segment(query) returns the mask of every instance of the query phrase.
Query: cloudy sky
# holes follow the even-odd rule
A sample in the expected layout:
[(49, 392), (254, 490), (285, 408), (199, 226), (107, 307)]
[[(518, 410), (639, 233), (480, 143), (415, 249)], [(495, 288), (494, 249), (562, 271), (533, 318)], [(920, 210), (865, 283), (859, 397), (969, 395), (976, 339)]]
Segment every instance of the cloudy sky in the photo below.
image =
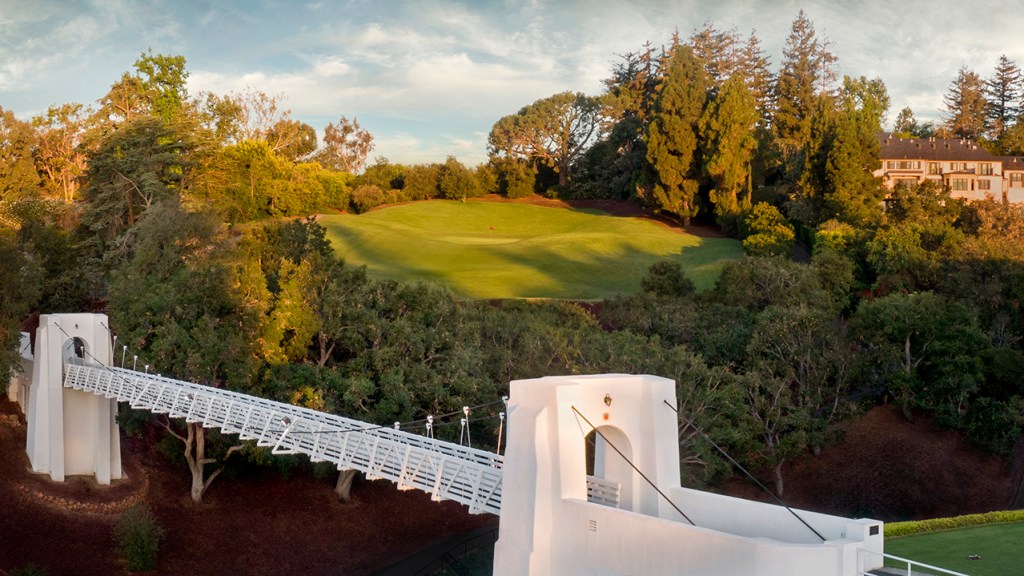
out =
[(660, 46), (677, 29), (684, 38), (710, 19), (720, 28), (736, 28), (744, 38), (754, 29), (776, 68), (791, 22), (802, 7), (820, 34), (832, 39), (841, 74), (883, 78), (891, 96), (890, 122), (902, 106), (910, 106), (919, 119), (938, 119), (943, 95), (962, 64), (988, 77), (1001, 53), (1024, 66), (1024, 13), (1021, 1), (877, 0), (636, 0), (483, 0), (456, 2), (445, 0), (147, 0), (0, 0), (0, 106), (26, 119), (54, 104), (68, 102), (95, 103), (144, 51), (186, 56), (190, 93), (242, 91), (248, 87), (283, 96), (294, 117), (319, 129), (342, 116), (355, 117), (376, 137), (374, 153), (402, 163), (443, 161), (450, 154), (471, 165), (485, 159), (486, 136), (495, 121), (533, 101), (568, 89), (597, 95), (616, 55), (637, 50), (647, 39)]

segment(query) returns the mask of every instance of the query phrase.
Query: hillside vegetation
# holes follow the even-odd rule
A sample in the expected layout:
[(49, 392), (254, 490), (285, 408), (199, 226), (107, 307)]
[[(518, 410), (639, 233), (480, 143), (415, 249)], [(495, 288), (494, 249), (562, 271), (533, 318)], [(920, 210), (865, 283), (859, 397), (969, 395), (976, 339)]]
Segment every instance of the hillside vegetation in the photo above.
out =
[(645, 219), (614, 217), (601, 212), (505, 203), (433, 201), (394, 206), (360, 215), (332, 215), (319, 217), (336, 252), (348, 265), (365, 265), (372, 276), (404, 281), (436, 280), (471, 298), (533, 298), (598, 299), (636, 291), (646, 270), (659, 259), (677, 261), (698, 288), (710, 288), (726, 262), (743, 255), (739, 241), (722, 238), (699, 238)]

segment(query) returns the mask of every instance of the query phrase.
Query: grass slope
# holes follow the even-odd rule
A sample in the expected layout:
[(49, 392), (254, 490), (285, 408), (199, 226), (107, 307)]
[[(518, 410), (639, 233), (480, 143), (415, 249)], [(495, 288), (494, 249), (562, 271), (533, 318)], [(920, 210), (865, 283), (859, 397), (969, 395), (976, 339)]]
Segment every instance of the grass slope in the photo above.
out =
[(725, 262), (740, 257), (743, 249), (735, 239), (699, 238), (643, 219), (611, 216), (602, 212), (506, 203), (480, 202), (428, 201), (389, 207), (360, 215), (326, 215), (319, 218), (337, 254), (353, 265), (366, 265), (371, 276), (402, 280), (431, 280), (444, 283), (460, 294), (473, 298), (530, 298), (598, 299), (636, 291), (648, 267), (660, 259), (678, 260), (699, 289), (712, 286)]
[[(1009, 523), (966, 528), (941, 532), (928, 533), (885, 540), (885, 553), (976, 576), (1003, 576), (1021, 573), (1021, 567), (1024, 563), (1024, 523)], [(982, 558), (978, 560), (967, 559), (971, 555), (978, 555)], [(897, 566), (896, 562), (886, 561), (887, 565)]]

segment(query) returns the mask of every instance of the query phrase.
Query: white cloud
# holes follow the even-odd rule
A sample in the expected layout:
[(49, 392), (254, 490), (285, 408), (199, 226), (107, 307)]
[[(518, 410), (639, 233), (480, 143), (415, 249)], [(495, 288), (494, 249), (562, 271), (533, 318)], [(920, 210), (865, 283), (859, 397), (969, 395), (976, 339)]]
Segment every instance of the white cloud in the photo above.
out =
[(328, 57), (317, 61), (314, 66), (314, 72), (317, 76), (324, 77), (344, 76), (350, 72), (351, 68), (345, 61), (337, 57)]
[[(157, 53), (186, 55), (190, 67), (189, 91), (226, 93), (252, 87), (270, 94), (284, 93), (295, 118), (318, 120), (357, 116), (377, 125), (378, 152), (400, 161), (441, 161), (448, 153), (463, 159), (484, 156), (486, 135), (494, 121), (538, 99), (566, 90), (598, 93), (617, 55), (636, 50), (648, 39), (659, 49), (676, 29), (684, 38), (709, 19), (722, 29), (735, 28), (744, 38), (755, 28), (775, 68), (781, 62), (781, 50), (796, 12), (803, 6), (819, 33), (832, 38), (842, 74), (882, 76), (892, 97), (891, 119), (908, 104), (920, 119), (937, 119), (943, 95), (962, 63), (987, 77), (1001, 53), (1024, 65), (1024, 43), (1019, 41), (1018, 0), (1005, 0), (988, 8), (1004, 18), (977, 18), (956, 0), (906, 0), (898, 6), (884, 0), (843, 3), (824, 0), (647, 0), (631, 3), (614, 0), (512, 0), (460, 3), (447, 0), (412, 0), (282, 3), (259, 0), (182, 5), (172, 0), (91, 0), (91, 5), (72, 7), (58, 0), (37, 0), (30, 3), (7, 1), (0, 15), (0, 104), (19, 113), (62, 101), (94, 101), (148, 47)], [(929, 15), (900, 21), (896, 12)]]

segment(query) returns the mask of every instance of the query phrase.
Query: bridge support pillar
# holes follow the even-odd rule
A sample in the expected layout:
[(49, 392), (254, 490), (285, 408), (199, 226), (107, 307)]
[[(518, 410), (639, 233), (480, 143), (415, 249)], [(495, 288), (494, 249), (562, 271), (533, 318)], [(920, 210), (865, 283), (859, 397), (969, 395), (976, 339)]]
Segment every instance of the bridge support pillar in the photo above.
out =
[(122, 477), (118, 426), (115, 420), (117, 409), (116, 400), (63, 387), (64, 363), (68, 358), (89, 364), (111, 365), (112, 353), (107, 316), (97, 314), (55, 314), (41, 316), (37, 331), (27, 414), (28, 426), (26, 449), (34, 472), (48, 474), (55, 481), (64, 481), (66, 475), (94, 475), (98, 483), (105, 484)]
[[(611, 374), (605, 375), (549, 377), (511, 382), (508, 422), (508, 443), (505, 455), (499, 539), (495, 548), (494, 576), (515, 576), (549, 574), (616, 574), (615, 569), (602, 568), (597, 558), (603, 553), (588, 549), (597, 530), (615, 529), (615, 523), (596, 516), (584, 517), (569, 507), (587, 507), (587, 435), (595, 428), (601, 433), (594, 438), (592, 475), (622, 487), (618, 507), (613, 511), (641, 518), (678, 518), (667, 502), (631, 467), (635, 465), (656, 485), (666, 489), (679, 486), (679, 456), (675, 384), (672, 380), (653, 376)], [(633, 574), (658, 574), (639, 568)], [(630, 520), (619, 527), (627, 534), (627, 527)], [(598, 507), (598, 514), (612, 508)]]

